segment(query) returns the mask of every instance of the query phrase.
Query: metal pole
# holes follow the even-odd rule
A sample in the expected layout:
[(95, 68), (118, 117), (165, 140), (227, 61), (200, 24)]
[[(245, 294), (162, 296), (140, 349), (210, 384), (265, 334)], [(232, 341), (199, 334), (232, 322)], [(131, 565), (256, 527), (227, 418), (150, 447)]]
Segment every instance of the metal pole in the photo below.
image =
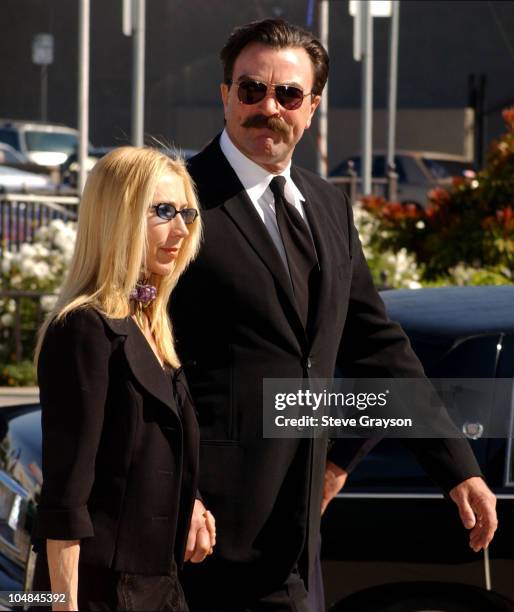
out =
[(485, 585), (487, 591), (491, 591), (492, 588), (491, 579), (490, 564), (489, 549), (485, 547), (483, 551), (484, 555), (484, 559)]
[(485, 111), (486, 105), (486, 88), (487, 78), (485, 74), (481, 74), (478, 81), (477, 110), (477, 116), (476, 118), (478, 122), (477, 139), (478, 140), (477, 147), (478, 156), (477, 157), (477, 165), (478, 171), (482, 169), (484, 158), (484, 146), (486, 126), (486, 115)]
[(372, 134), (373, 90), (373, 19), (369, 0), (365, 0), (361, 2), (362, 17), (362, 31), (361, 36), (363, 53), (362, 60), (362, 132), (361, 136), (362, 160), (361, 168), (362, 186), (363, 195), (370, 195), (372, 190)]
[(145, 68), (145, 12), (146, 0), (134, 0), (134, 6), (133, 55), (133, 79), (132, 102), (132, 142), (134, 146), (143, 146), (144, 142), (144, 102)]
[(47, 120), (47, 115), (48, 83), (48, 67), (46, 64), (42, 64), (41, 67), (41, 120), (45, 123)]
[[(318, 173), (321, 177), (326, 178), (328, 174), (328, 148), (327, 144), (328, 128), (328, 81), (325, 86), (319, 107), (319, 123), (318, 146)], [(320, 35), (320, 41), (328, 53), (329, 33), (329, 0), (320, 0), (319, 9)]]
[(397, 102), (398, 61), (399, 27), (399, 22), (400, 0), (393, 0), (392, 5), (392, 11), (390, 29), (389, 54), (389, 80), (388, 113), (387, 152), (387, 168), (390, 170), (394, 168), (396, 124)]
[(79, 196), (82, 194), (87, 177), (86, 168), (86, 162), (88, 155), (89, 129), (89, 68), (90, 46), (90, 0), (80, 0), (79, 13), (79, 75), (78, 118), (79, 140), (78, 161), (79, 165), (78, 188)]

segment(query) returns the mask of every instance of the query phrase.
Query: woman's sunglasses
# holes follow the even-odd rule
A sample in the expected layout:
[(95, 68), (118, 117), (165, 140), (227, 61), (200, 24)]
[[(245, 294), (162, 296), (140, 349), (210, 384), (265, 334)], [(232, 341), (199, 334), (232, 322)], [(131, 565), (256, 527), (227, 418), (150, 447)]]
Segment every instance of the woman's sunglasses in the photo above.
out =
[(159, 203), (151, 206), (151, 209), (154, 209), (157, 216), (162, 219), (169, 221), (173, 219), (178, 214), (180, 214), (185, 224), (192, 224), (195, 220), (198, 215), (198, 211), (193, 208), (188, 208), (177, 210), (172, 204), (166, 203)]
[[(269, 89), (273, 90), (278, 103), (287, 110), (296, 110), (301, 106), (305, 97), (312, 94), (312, 92), (305, 94), (301, 88), (291, 85), (284, 84), (270, 85), (257, 81), (248, 79), (244, 79), (238, 83), (237, 95), (240, 102), (246, 105), (252, 105), (261, 102), (266, 96)], [(233, 84), (229, 81), (228, 85)]]

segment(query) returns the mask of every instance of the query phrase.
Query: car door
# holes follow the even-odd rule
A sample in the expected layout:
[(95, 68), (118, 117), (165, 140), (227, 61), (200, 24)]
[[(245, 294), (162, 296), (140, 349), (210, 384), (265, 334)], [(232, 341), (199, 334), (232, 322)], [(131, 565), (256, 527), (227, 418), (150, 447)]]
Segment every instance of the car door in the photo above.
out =
[[(328, 507), (322, 526), (324, 571), (328, 601), (334, 605), (352, 594), (369, 592), (380, 585), (396, 585), (416, 582), (430, 584), (440, 583), (486, 588), (486, 573), (494, 569), (494, 591), (514, 599), (514, 585), (511, 579), (514, 572), (514, 554), (511, 543), (514, 539), (512, 531), (513, 491), (506, 474), (512, 479), (512, 456), (507, 456), (509, 446), (502, 440), (479, 439), (471, 443), (486, 478), (499, 497), (498, 509), (502, 526), (490, 548), (488, 564), (484, 559), (484, 553), (476, 554), (468, 547), (468, 536), (461, 524), (454, 504), (443, 497), (399, 440), (387, 439), (380, 442), (352, 473), (342, 493)], [(429, 375), (433, 378), (494, 378), (499, 375), (512, 379), (514, 372), (514, 342), (500, 334), (488, 334), (455, 340), (441, 350), (437, 349), (433, 338), (428, 342), (411, 340)]]

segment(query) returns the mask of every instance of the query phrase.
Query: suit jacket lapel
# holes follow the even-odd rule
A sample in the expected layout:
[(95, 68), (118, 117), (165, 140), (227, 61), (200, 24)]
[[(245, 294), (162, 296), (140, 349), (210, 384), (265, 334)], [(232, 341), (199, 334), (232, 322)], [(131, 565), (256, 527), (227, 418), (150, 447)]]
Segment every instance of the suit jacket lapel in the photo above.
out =
[(104, 317), (104, 321), (116, 334), (126, 336), (124, 344), (124, 350), (127, 361), (134, 376), (144, 389), (168, 407), (178, 416), (177, 408), (174, 400), (170, 375), (166, 374), (162, 369), (151, 347), (136, 323), (129, 316), (125, 319), (109, 319)]
[(225, 210), (244, 235), (256, 253), (266, 265), (279, 284), (291, 303), (295, 305), (295, 300), (291, 282), (289, 275), (278, 252), (269, 235), (268, 231), (259, 216), (252, 202), (244, 189), (242, 189), (241, 193), (227, 201), (223, 206)]
[[(197, 163), (192, 164), (191, 172), (197, 184), (201, 205), (208, 210), (217, 206), (221, 207), (236, 225), (258, 257), (263, 261), (283, 292), (290, 307), (290, 321), (293, 327), (302, 339), (302, 344), (306, 343), (305, 332), (297, 308), (290, 277), (274, 244), (247, 193), (230, 164), (219, 148), (219, 136), (209, 144), (197, 158), (201, 158), (201, 169), (197, 176)], [(210, 180), (204, 185), (200, 176), (204, 177), (208, 173)]]
[(319, 294), (316, 303), (316, 311), (313, 320), (312, 328), (309, 340), (313, 344), (323, 317), (327, 315), (327, 306), (329, 295), (331, 272), (331, 260), (326, 240), (326, 232), (328, 231), (323, 204), (316, 193), (311, 187), (308, 182), (303, 180), (298, 171), (293, 166), (291, 172), (291, 176), (294, 182), (298, 187), (305, 198), (303, 205), (312, 234), (320, 268)]

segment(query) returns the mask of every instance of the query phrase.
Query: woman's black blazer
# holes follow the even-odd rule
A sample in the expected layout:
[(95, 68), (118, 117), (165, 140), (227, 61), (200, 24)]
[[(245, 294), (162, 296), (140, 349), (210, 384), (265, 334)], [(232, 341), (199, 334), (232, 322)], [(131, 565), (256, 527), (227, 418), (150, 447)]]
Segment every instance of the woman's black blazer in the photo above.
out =
[(80, 562), (130, 573), (161, 575), (169, 574), (173, 555), (178, 565), (182, 562), (197, 485), (198, 453), (199, 436), (195, 413), (183, 374), (162, 369), (143, 334), (132, 319), (108, 319), (92, 308), (73, 311), (61, 322), (54, 322), (47, 331), (39, 358), (38, 373), (42, 411), (43, 443), (43, 483), (35, 530), (35, 538), (81, 540)]

